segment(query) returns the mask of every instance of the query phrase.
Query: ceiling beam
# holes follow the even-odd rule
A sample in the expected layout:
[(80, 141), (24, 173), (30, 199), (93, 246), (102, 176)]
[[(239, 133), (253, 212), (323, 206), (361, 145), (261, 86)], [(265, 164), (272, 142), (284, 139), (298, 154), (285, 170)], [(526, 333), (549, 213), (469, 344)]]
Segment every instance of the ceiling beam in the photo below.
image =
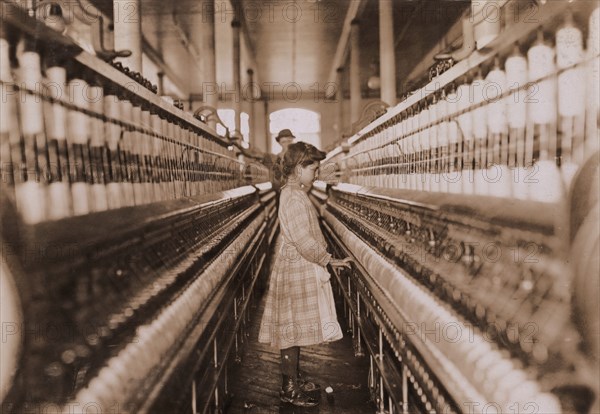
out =
[(403, 39), (408, 30), (413, 22), (417, 16), (418, 13), (420, 12), (424, 5), (424, 1), (420, 0), (420, 1), (415, 7), (415, 8), (411, 14), (411, 15), (402, 28), (399, 35), (398, 36), (395, 41), (394, 46), (394, 50), (398, 48), (398, 46)]
[(154, 48), (149, 42), (146, 37), (142, 35), (142, 47), (143, 51), (153, 63), (157, 66), (180, 91), (180, 92), (185, 94), (189, 88), (185, 83), (173, 70), (170, 65), (166, 63), (160, 53), (154, 49)]
[(242, 79), (244, 73), (245, 75), (247, 69), (252, 69), (254, 72), (254, 83), (260, 87), (260, 75), (256, 61), (256, 50), (252, 42), (249, 31), (247, 23), (243, 12), (238, 12), (243, 10), (243, 0), (230, 0), (232, 7), (237, 11), (236, 16), (240, 22), (241, 26), (241, 32), (245, 47), (248, 53), (247, 54), (249, 62), (247, 61), (249, 68), (242, 68)]
[(328, 83), (336, 83), (337, 69), (343, 66), (347, 58), (349, 50), (348, 44), (350, 36), (351, 22), (362, 14), (367, 4), (367, 0), (355, 0), (349, 2), (349, 7), (344, 22), (340, 39), (338, 42), (336, 52), (334, 56), (333, 62), (328, 79)]
[(435, 56), (443, 52), (448, 52), (448, 50), (456, 50), (460, 45), (463, 38), (462, 27), (462, 15), (443, 35), (440, 39), (427, 53), (423, 55), (415, 66), (402, 82), (402, 86), (401, 90), (405, 90), (409, 83), (416, 80), (420, 77), (426, 76), (430, 67), (436, 63)]

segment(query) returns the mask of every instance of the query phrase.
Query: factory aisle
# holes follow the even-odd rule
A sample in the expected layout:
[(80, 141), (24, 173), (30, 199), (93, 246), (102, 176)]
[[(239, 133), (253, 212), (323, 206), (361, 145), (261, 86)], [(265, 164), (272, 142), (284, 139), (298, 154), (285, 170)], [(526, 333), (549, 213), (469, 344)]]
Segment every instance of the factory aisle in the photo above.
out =
[[(310, 347), (302, 348), (300, 366), (301, 371), (310, 374), (309, 378), (321, 385), (321, 397), (319, 406), (312, 408), (295, 407), (279, 401), (279, 391), (281, 384), (281, 376), (279, 364), (279, 351), (266, 344), (258, 343), (257, 338), (266, 298), (266, 293), (256, 307), (250, 310), (251, 320), (249, 332), (242, 356), (241, 365), (230, 370), (230, 392), (234, 395), (226, 414), (309, 413), (325, 413), (364, 414), (376, 411), (370, 398), (367, 386), (369, 363), (368, 356), (355, 357), (352, 342), (352, 338), (343, 319), (343, 310), (341, 302), (337, 303), (339, 321), (344, 331), (344, 338), (336, 342)], [(325, 390), (329, 386), (333, 388), (333, 398), (327, 396)]]

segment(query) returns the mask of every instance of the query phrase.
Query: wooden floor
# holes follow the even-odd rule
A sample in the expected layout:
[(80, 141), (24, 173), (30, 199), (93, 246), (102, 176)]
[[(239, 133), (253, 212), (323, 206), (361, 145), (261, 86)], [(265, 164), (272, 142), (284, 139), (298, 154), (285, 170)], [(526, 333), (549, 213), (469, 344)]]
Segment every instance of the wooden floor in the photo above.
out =
[[(338, 316), (345, 333), (344, 338), (333, 343), (301, 348), (300, 369), (308, 374), (308, 378), (320, 384), (322, 389), (319, 406), (311, 408), (300, 408), (279, 401), (279, 390), (281, 386), (280, 360), (279, 351), (257, 341), (259, 327), (264, 307), (266, 294), (264, 295), (259, 305), (249, 310), (251, 318), (251, 327), (243, 351), (241, 363), (229, 370), (230, 390), (233, 396), (227, 409), (226, 414), (309, 413), (318, 413), (327, 414), (331, 413), (360, 414), (375, 413), (375, 408), (369, 397), (367, 386), (369, 361), (367, 357), (355, 357), (352, 345), (351, 333), (347, 333), (342, 311), (338, 302)], [(328, 385), (334, 390), (332, 396), (327, 396), (325, 389)]]

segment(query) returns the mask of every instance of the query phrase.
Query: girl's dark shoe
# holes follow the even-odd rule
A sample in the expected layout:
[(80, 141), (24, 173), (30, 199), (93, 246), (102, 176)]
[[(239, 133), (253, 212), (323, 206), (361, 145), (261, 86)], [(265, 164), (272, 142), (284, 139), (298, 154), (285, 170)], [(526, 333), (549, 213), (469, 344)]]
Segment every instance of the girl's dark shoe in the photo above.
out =
[(302, 375), (300, 371), (298, 371), (297, 382), (302, 392), (311, 392), (320, 391), (321, 387), (319, 384), (305, 379), (303, 373)]
[(319, 404), (319, 401), (305, 394), (304, 393), (293, 378), (285, 375), (283, 377), (283, 384), (282, 388), (280, 392), (280, 401), (290, 403), (293, 405), (301, 407), (313, 407)]
[(306, 392), (313, 392), (320, 391), (321, 389), (320, 384), (309, 381), (301, 380), (299, 378), (298, 383), (299, 387), (301, 391)]

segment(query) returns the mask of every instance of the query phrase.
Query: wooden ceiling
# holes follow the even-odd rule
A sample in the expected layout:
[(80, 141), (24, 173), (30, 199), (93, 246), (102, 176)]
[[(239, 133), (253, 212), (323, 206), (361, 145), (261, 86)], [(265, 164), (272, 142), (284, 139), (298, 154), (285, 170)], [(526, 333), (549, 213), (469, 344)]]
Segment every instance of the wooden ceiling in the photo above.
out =
[[(233, 0), (242, 18), (245, 38), (242, 42), (242, 83), (247, 82), (246, 69), (253, 68), (264, 95), (276, 98), (284, 91), (292, 93), (299, 88), (309, 97), (314, 96), (314, 87), (322, 89), (328, 80), (350, 2), (359, 0), (272, 0), (268, 1), (248, 0)], [(148, 45), (162, 57), (174, 82), (184, 94), (201, 95), (203, 84), (202, 61), (202, 29), (207, 10), (202, 0), (142, 0), (142, 30)], [(457, 20), (469, 6), (470, 2), (461, 0), (388, 0), (394, 2), (394, 27), (396, 43), (396, 65), (398, 95), (404, 91), (406, 77)], [(378, 92), (369, 90), (366, 85), (379, 59), (378, 0), (360, 0), (364, 2), (360, 15), (361, 59), (361, 84), (364, 96), (377, 96)], [(232, 46), (231, 23), (234, 9), (229, 0), (215, 0), (215, 17), (217, 52), (217, 82), (226, 90), (232, 91)], [(97, 0), (93, 2), (106, 12), (111, 13), (111, 0)], [(347, 95), (347, 75), (344, 84)]]
[[(310, 95), (315, 87), (323, 88), (329, 74), (349, 4), (348, 0), (296, 1), (298, 2), (284, 1), (266, 2), (262, 3), (251, 0), (244, 0), (242, 4), (251, 41), (256, 47), (256, 59), (262, 82), (276, 82), (276, 87), (287, 88), (291, 93), (297, 86)], [(259, 19), (251, 13), (257, 4), (263, 12)]]

